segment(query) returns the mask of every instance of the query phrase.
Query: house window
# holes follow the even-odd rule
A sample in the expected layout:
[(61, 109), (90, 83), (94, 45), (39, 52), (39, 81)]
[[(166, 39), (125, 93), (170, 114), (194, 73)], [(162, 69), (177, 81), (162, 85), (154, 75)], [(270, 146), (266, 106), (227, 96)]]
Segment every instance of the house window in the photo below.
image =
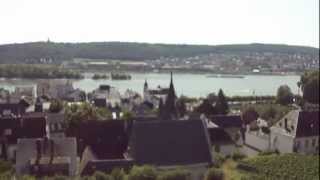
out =
[(305, 147), (308, 148), (309, 146), (309, 140), (306, 140), (305, 143)]
[(316, 143), (316, 139), (312, 139), (312, 147), (315, 147)]

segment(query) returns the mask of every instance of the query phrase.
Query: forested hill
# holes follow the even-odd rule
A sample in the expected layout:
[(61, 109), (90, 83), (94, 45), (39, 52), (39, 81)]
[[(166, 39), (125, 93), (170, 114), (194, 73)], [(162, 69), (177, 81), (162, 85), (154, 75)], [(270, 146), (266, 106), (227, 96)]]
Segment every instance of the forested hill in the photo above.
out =
[(64, 43), (42, 42), (34, 42), (32, 43), (14, 44), (0, 45), (0, 63), (23, 63), (37, 61), (42, 58), (52, 59), (54, 62), (59, 63), (64, 60), (69, 60), (76, 57), (78, 58), (101, 59), (116, 59), (141, 60), (156, 59), (162, 57), (187, 57), (212, 53), (238, 54), (253, 53), (262, 53), (269, 52), (274, 53), (297, 54), (301, 54), (313, 56), (318, 56), (319, 50), (318, 48), (299, 46), (278, 45), (272, 44), (256, 44), (222, 45), (213, 46), (201, 45), (180, 45), (158, 44), (138, 43), (116, 42), (103, 42), (81, 43)]

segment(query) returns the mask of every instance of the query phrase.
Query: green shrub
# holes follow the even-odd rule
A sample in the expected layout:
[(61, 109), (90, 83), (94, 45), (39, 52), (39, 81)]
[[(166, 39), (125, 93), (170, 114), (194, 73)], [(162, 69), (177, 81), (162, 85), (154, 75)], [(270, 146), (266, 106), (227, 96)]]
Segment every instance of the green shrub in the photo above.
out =
[(80, 180), (96, 180), (95, 177), (91, 176), (83, 176), (85, 177), (81, 177)]
[(114, 180), (124, 180), (125, 178), (125, 173), (123, 169), (116, 168), (112, 170), (111, 175), (112, 176)]
[(213, 162), (214, 160), (214, 167), (218, 168), (222, 166), (222, 165), (225, 161), (226, 159), (223, 155), (218, 153), (219, 154), (216, 154), (213, 156), (214, 158)]
[(7, 172), (11, 172), (13, 170), (12, 166), (9, 162), (5, 161), (1, 161), (0, 159), (0, 174)]
[(258, 153), (258, 155), (265, 156), (266, 155), (279, 154), (279, 151), (275, 150), (276, 151), (267, 150), (269, 151), (263, 151)]
[(205, 179), (206, 180), (223, 180), (224, 176), (224, 174), (222, 170), (217, 168), (210, 168), (207, 173)]
[(159, 178), (157, 179), (160, 180), (189, 180), (190, 178), (190, 172), (186, 171), (188, 170), (179, 169), (175, 169), (177, 170), (167, 171), (161, 174)]
[(69, 178), (65, 176), (57, 175), (53, 177), (52, 176), (51, 180), (68, 180)]
[(240, 151), (237, 151), (232, 154), (232, 159), (236, 161), (244, 159), (246, 156), (247, 155), (243, 155), (245, 154), (238, 152)]
[(17, 179), (21, 180), (36, 180), (36, 178), (32, 176), (26, 175), (25, 175), (20, 178)]
[(128, 180), (156, 180), (157, 178), (157, 173), (154, 167), (150, 166), (134, 166), (131, 170), (129, 176), (128, 175)]
[(113, 180), (113, 178), (109, 175), (106, 174), (102, 172), (96, 171), (98, 172), (96, 172), (92, 175), (94, 176), (96, 180)]

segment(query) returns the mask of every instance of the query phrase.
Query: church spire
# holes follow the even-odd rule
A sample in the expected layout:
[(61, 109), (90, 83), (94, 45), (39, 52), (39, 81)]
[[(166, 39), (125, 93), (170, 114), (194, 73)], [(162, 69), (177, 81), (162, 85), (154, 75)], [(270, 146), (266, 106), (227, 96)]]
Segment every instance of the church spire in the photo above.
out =
[(164, 110), (165, 108), (164, 115), (164, 119), (173, 119), (177, 118), (176, 101), (176, 96), (173, 81), (173, 76), (171, 71), (171, 78), (170, 85), (166, 99), (165, 104)]

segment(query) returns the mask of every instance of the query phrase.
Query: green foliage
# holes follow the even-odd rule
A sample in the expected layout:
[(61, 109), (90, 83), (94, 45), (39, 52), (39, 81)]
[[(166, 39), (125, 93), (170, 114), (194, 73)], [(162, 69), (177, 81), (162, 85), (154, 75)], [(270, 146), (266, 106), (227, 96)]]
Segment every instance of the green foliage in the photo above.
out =
[(214, 160), (213, 159), (214, 165), (214, 167), (219, 168), (220, 168), (225, 161), (226, 161), (226, 156), (225, 158), (222, 154), (218, 153), (213, 156)]
[(63, 104), (62, 101), (55, 99), (51, 101), (49, 109), (49, 112), (53, 113), (57, 113), (61, 112), (63, 108)]
[(154, 167), (150, 166), (143, 166), (137, 167), (139, 166), (134, 166), (131, 170), (129, 176), (128, 175), (128, 180), (156, 180), (157, 178), (157, 173)]
[(111, 112), (108, 109), (104, 108), (98, 108), (86, 102), (79, 104), (74, 104), (65, 107), (65, 120), (68, 125), (75, 126), (80, 122), (91, 120), (107, 120), (112, 118)]
[(109, 175), (102, 172), (97, 171), (97, 173), (96, 171), (93, 175), (95, 178), (95, 180), (114, 180), (112, 176)]
[(217, 113), (216, 112), (216, 111), (213, 105), (211, 104), (210, 103), (208, 99), (204, 99), (202, 103), (201, 103), (199, 107), (196, 108), (196, 112), (206, 114), (204, 115), (209, 116)]
[(229, 106), (226, 98), (223, 91), (222, 90), (221, 88), (218, 93), (218, 96), (215, 107), (217, 115), (218, 114), (227, 114), (229, 111)]
[(35, 180), (37, 179), (33, 176), (25, 175), (21, 177), (20, 176), (19, 180)]
[(105, 74), (94, 74), (92, 78), (92, 79), (96, 80), (101, 79), (108, 79), (109, 77)]
[(175, 170), (167, 171), (163, 173), (159, 176), (157, 180), (189, 180), (190, 178), (190, 172), (186, 171), (188, 170), (181, 169), (177, 169)]
[(262, 102), (260, 101), (267, 102), (273, 102), (277, 99), (276, 98), (275, 96), (234, 96), (230, 97), (227, 97), (227, 100), (232, 102), (234, 101), (238, 102), (253, 101)]
[(249, 121), (248, 116), (251, 120), (254, 119), (256, 116), (255, 112), (263, 119), (267, 121), (269, 125), (273, 125), (273, 124), (281, 119), (285, 115), (290, 111), (294, 109), (293, 107), (280, 105), (281, 104), (255, 104), (254, 106), (252, 105), (244, 105), (242, 108), (243, 115), (243, 119), (246, 121)]
[(131, 119), (136, 115), (132, 112), (128, 111), (124, 111), (123, 114), (123, 115), (122, 119), (127, 120)]
[(223, 180), (224, 178), (224, 174), (222, 170), (217, 168), (211, 168), (207, 171), (206, 175), (205, 180)]
[(58, 66), (46, 65), (37, 65), (17, 64), (0, 64), (0, 77), (9, 78), (40, 78), (44, 79), (55, 78), (62, 78), (79, 79), (84, 77), (78, 72), (73, 71), (60, 68)]
[(319, 156), (309, 156), (296, 154), (292, 154), (276, 155), (272, 154), (272, 155), (257, 156), (243, 160), (242, 163), (249, 166), (254, 168), (258, 171), (257, 174), (253, 174), (254, 177), (263, 177), (266, 179), (297, 179), (302, 180), (319, 179)]
[(12, 178), (12, 173), (7, 171), (8, 172), (1, 173), (0, 171), (0, 180), (11, 180)]
[(317, 104), (319, 104), (319, 75), (320, 77), (319, 70), (317, 71), (307, 72), (303, 75), (302, 75), (299, 83), (298, 84), (299, 88), (300, 86), (303, 92), (303, 99), (307, 102)]
[(53, 177), (52, 176), (51, 180), (67, 180), (70, 178), (66, 176), (57, 175)]
[(111, 173), (111, 177), (112, 176), (114, 180), (125, 180), (125, 175), (126, 175), (123, 169), (115, 168), (117, 169), (113, 169)]
[(290, 88), (286, 85), (283, 85), (279, 87), (277, 93), (277, 102), (282, 105), (288, 105), (293, 103), (293, 100), (294, 96)]
[(9, 162), (0, 160), (0, 174), (8, 172), (10, 172), (14, 169), (13, 168), (12, 166)]
[(246, 155), (238, 151), (235, 152), (231, 155), (233, 156), (231, 156), (234, 161), (242, 160), (242, 159), (246, 158)]

